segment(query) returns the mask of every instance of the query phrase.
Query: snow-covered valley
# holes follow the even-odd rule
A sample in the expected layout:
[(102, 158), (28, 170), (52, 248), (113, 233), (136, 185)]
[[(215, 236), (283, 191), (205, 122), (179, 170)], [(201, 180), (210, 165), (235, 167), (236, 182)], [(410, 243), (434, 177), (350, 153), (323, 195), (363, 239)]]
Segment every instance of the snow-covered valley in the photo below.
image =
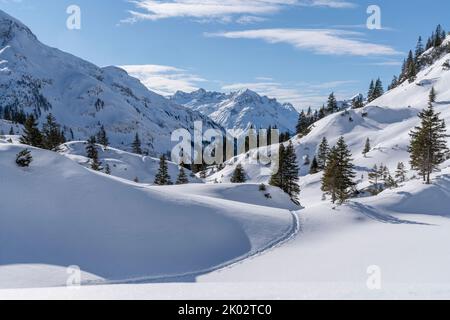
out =
[[(410, 168), (410, 131), (420, 125), (419, 112), (428, 106), (431, 89), (436, 91), (434, 109), (450, 125), (450, 50), (442, 54), (418, 73), (414, 81), (405, 81), (363, 107), (335, 112), (315, 122), (307, 135), (294, 137), (284, 144), (292, 143), (299, 167), (300, 205), (296, 205), (282, 189), (268, 185), (272, 172), (258, 161), (260, 149), (253, 149), (209, 170), (195, 174), (186, 169), (186, 184), (157, 186), (155, 182), (162, 160), (156, 158), (171, 149), (170, 133), (177, 128), (193, 129), (193, 121), (202, 121), (207, 129), (266, 127), (275, 124), (284, 131), (293, 130), (299, 114), (292, 107), (247, 90), (227, 95), (201, 90), (190, 94), (179, 92), (169, 100), (150, 91), (124, 71), (115, 67), (101, 68), (40, 43), (26, 26), (0, 11), (0, 88), (0, 106), (20, 106), (21, 110), (42, 113), (38, 125), (45, 121), (44, 115), (52, 111), (66, 133), (74, 132), (74, 136), (53, 151), (20, 143), (23, 126), (0, 118), (0, 299), (366, 299), (450, 299), (450, 157), (431, 174), (432, 184), (425, 184), (420, 174)], [(342, 136), (352, 154), (357, 192), (342, 205), (332, 204), (321, 188), (323, 172), (311, 172), (311, 163), (325, 137), (333, 147)], [(370, 177), (375, 165), (385, 167), (393, 175), (400, 163), (406, 164), (404, 180), (375, 194), (370, 191), (374, 184)], [(111, 146), (94, 145), (99, 161), (110, 172), (92, 170), (92, 158), (88, 155), (86, 138), (98, 132), (100, 121), (110, 138)], [(152, 156), (131, 153), (131, 143), (136, 133), (142, 138), (143, 146)], [(167, 173), (174, 183), (181, 170), (178, 164), (167, 161)], [(28, 166), (19, 166), (18, 155), (26, 149), (30, 151), (32, 159)], [(239, 165), (245, 172), (246, 183), (231, 183)], [(80, 287), (71, 284), (74, 268), (79, 268)], [(371, 150), (363, 152), (368, 140)], [(442, 46), (450, 45), (449, 36)]]

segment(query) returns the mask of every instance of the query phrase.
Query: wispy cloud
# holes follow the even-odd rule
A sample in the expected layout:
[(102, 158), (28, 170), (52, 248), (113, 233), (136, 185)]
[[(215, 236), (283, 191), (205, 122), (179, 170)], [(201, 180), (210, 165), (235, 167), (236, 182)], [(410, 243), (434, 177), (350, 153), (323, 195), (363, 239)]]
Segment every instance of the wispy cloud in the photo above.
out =
[(343, 0), (132, 0), (137, 10), (129, 10), (131, 17), (121, 21), (133, 23), (142, 20), (158, 20), (172, 18), (193, 18), (199, 21), (210, 21), (215, 20), (222, 21), (234, 21), (233, 16), (238, 23), (250, 23), (259, 22), (263, 20), (263, 16), (274, 14), (290, 6), (326, 7), (331, 8), (349, 8), (354, 7), (354, 4)]
[(173, 94), (178, 90), (189, 92), (198, 89), (206, 80), (196, 75), (191, 73), (186, 70), (170, 66), (158, 65), (126, 65), (120, 67), (127, 71), (132, 76), (140, 80), (146, 87), (155, 92), (165, 96)]
[(311, 51), (318, 54), (336, 55), (375, 56), (395, 55), (402, 54), (393, 48), (387, 45), (377, 44), (366, 41), (363, 33), (333, 29), (258, 29), (256, 30), (249, 30), (228, 32), (210, 33), (205, 33), (206, 36), (215, 37), (221, 37), (233, 39), (260, 39), (272, 44), (281, 43), (286, 43), (291, 45), (298, 49)]

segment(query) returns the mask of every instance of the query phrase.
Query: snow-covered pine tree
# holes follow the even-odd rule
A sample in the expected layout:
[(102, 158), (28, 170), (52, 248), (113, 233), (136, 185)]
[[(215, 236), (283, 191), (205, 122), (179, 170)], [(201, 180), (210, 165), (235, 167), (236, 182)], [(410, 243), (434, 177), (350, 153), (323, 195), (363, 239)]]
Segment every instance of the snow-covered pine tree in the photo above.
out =
[(339, 204), (343, 204), (348, 199), (349, 199), (354, 190), (355, 184), (353, 180), (356, 176), (352, 162), (351, 154), (343, 137), (341, 137), (338, 141), (335, 147), (332, 148), (328, 156), (324, 173), (322, 180), (322, 191), (326, 194), (330, 194), (333, 203), (339, 202)]
[(231, 183), (245, 183), (247, 180), (245, 171), (242, 165), (240, 164), (239, 163), (236, 167), (230, 180)]
[(101, 169), (101, 162), (99, 161), (97, 148), (96, 144), (96, 140), (94, 136), (91, 136), (87, 142), (86, 151), (87, 157), (90, 159), (91, 169), (96, 171), (100, 171)]
[(29, 167), (29, 166), (33, 160), (31, 153), (28, 149), (24, 149), (16, 155), (16, 164), (20, 167)]
[(357, 95), (352, 101), (352, 108), (355, 109), (359, 109), (364, 107), (364, 103), (363, 96), (361, 95)]
[(407, 172), (405, 166), (403, 162), (399, 162), (397, 166), (397, 168), (395, 176), (396, 180), (398, 183), (402, 183), (406, 181), (406, 174)]
[(330, 150), (328, 142), (325, 136), (322, 140), (321, 144), (319, 146), (318, 153), (317, 157), (318, 165), (319, 170), (323, 170), (325, 167), (328, 156)]
[(97, 134), (97, 142), (101, 145), (106, 149), (109, 145), (109, 139), (108, 139), (106, 131), (103, 125), (102, 125), (98, 133)]
[(188, 178), (183, 167), (181, 165), (179, 171), (179, 172), (176, 183), (178, 185), (188, 184), (189, 182)]
[(132, 144), (132, 152), (136, 154), (142, 155), (141, 141), (139, 137), (138, 133), (136, 133), (135, 138)]
[(171, 178), (168, 172), (168, 167), (167, 160), (165, 155), (160, 156), (160, 164), (159, 169), (155, 177), (155, 179), (154, 184), (157, 185), (161, 186), (166, 185), (172, 185)]
[(421, 125), (412, 130), (410, 134), (411, 138), (411, 142), (409, 147), (411, 167), (415, 170), (420, 172), (424, 180), (427, 184), (431, 184), (431, 173), (437, 170), (440, 164), (446, 160), (446, 154), (448, 151), (446, 139), (447, 137), (445, 121), (440, 118), (440, 113), (435, 112), (433, 104), (435, 102), (436, 94), (434, 88), (430, 92), (428, 108), (419, 113), (419, 117), (421, 120)]
[(380, 192), (381, 188), (382, 189), (380, 185), (381, 175), (380, 170), (377, 165), (374, 165), (374, 166), (368, 175), (369, 179), (369, 181), (374, 188), (375, 188), (373, 192), (372, 193), (376, 194)]
[(42, 134), (39, 129), (38, 126), (37, 122), (34, 116), (31, 113), (26, 119), (24, 126), (23, 134), (20, 139), (20, 143), (40, 148), (44, 147), (43, 146), (43, 138)]
[(367, 155), (371, 150), (371, 145), (370, 140), (371, 139), (367, 138), (363, 151), (364, 158), (365, 157), (367, 157)]

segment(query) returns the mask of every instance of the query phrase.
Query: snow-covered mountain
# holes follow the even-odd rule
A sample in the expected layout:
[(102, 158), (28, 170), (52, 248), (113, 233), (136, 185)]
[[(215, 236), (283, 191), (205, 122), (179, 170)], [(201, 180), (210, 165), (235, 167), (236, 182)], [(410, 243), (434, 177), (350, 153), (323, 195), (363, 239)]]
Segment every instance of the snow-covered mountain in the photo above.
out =
[(47, 113), (52, 113), (59, 123), (63, 125), (68, 139), (84, 140), (98, 131), (100, 125), (104, 125), (113, 146), (127, 149), (132, 142), (136, 131), (140, 135), (144, 148), (152, 154), (159, 154), (171, 149), (170, 135), (172, 131), (182, 128), (192, 129), (195, 121), (203, 121), (205, 128), (220, 128), (213, 121), (197, 112), (176, 104), (149, 90), (136, 79), (131, 77), (123, 70), (116, 67), (108, 67), (102, 68), (69, 54), (42, 44), (30, 30), (22, 23), (0, 10), (0, 109), (8, 108), (17, 111), (23, 111), (28, 114), (35, 113), (42, 123)]
[(249, 129), (252, 125), (256, 128), (266, 128), (277, 126), (281, 132), (285, 132), (294, 133), (296, 124), (298, 119), (298, 113), (292, 105), (288, 103), (282, 104), (275, 99), (268, 98), (267, 96), (261, 96), (255, 92), (247, 89), (234, 92), (228, 94), (216, 92), (209, 92), (203, 89), (200, 89), (191, 93), (179, 91), (169, 99), (177, 103), (208, 116), (214, 121), (227, 129), (241, 129), (245, 131)]

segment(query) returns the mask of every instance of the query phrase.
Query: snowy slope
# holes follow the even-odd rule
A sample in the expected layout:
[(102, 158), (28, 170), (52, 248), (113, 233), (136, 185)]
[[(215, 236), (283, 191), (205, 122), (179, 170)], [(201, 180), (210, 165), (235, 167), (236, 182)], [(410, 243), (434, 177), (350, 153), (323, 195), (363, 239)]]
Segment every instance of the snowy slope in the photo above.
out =
[[(416, 82), (412, 83), (405, 82), (398, 87), (386, 93), (381, 97), (362, 109), (354, 110), (349, 109), (329, 116), (317, 122), (309, 135), (300, 139), (296, 137), (292, 138), (301, 167), (302, 183), (304, 187), (303, 201), (309, 201), (307, 184), (310, 180), (314, 180), (316, 184), (320, 178), (309, 177), (309, 165), (304, 165), (305, 157), (313, 158), (323, 137), (326, 137), (331, 145), (335, 144), (340, 136), (344, 137), (352, 152), (359, 178), (364, 175), (360, 185), (367, 184), (369, 170), (376, 164), (385, 164), (393, 173), (399, 161), (409, 164), (409, 155), (407, 151), (410, 140), (409, 132), (420, 123), (416, 113), (427, 107), (429, 91), (434, 86), (437, 93), (435, 108), (445, 120), (450, 125), (450, 71), (443, 68), (443, 64), (450, 59), (450, 54), (447, 54), (425, 69), (418, 74)], [(209, 181), (228, 181), (235, 167), (239, 163), (243, 164), (252, 182), (261, 182), (268, 181), (270, 172), (262, 171), (262, 167), (254, 164), (248, 164), (248, 158), (256, 160), (257, 150), (251, 150), (248, 155), (242, 155), (228, 162), (226, 168), (208, 178)], [(371, 140), (372, 150), (366, 159), (362, 154), (367, 137)], [(320, 193), (314, 188), (315, 197), (321, 197)], [(261, 175), (261, 171), (266, 173)]]
[(227, 94), (215, 92), (208, 92), (203, 89), (190, 93), (178, 91), (170, 100), (206, 115), (226, 129), (240, 129), (245, 131), (249, 129), (252, 125), (256, 128), (262, 128), (266, 129), (270, 126), (278, 126), (281, 132), (285, 132), (294, 133), (296, 124), (298, 119), (298, 113), (291, 104), (281, 104), (275, 99), (271, 99), (265, 96), (260, 96), (256, 92), (249, 90), (242, 90)]
[[(190, 186), (148, 187), (91, 171), (62, 155), (42, 150), (31, 148), (34, 160), (30, 168), (25, 169), (15, 166), (15, 155), (26, 146), (0, 143), (0, 244), (0, 288), (55, 286), (65, 285), (67, 278), (66, 267), (74, 265), (81, 267), (87, 277), (82, 280), (121, 281), (128, 279), (158, 279), (188, 274), (184, 281), (193, 281), (196, 275), (250, 255), (283, 239), (293, 231), (293, 218), (289, 211), (274, 204), (270, 207), (263, 206), (267, 201), (256, 185), (244, 192), (259, 198), (259, 203), (248, 204), (233, 196), (220, 198), (197, 191), (189, 194)], [(222, 186), (228, 190), (232, 186)], [(286, 201), (279, 198), (278, 203)], [(218, 192), (225, 195), (228, 191)]]
[(123, 70), (116, 67), (100, 68), (81, 59), (42, 44), (30, 30), (18, 21), (0, 10), (0, 107), (10, 107), (40, 116), (40, 122), (44, 120), (47, 113), (51, 112), (64, 127), (67, 138), (71, 140), (86, 140), (89, 136), (98, 132), (100, 124), (104, 125), (113, 146), (125, 148), (130, 146), (137, 131), (140, 135), (145, 149), (152, 154), (158, 154), (171, 150), (170, 136), (172, 131), (182, 128), (192, 129), (195, 121), (203, 121), (206, 128), (219, 128), (210, 119), (196, 112), (182, 107), (149, 90), (136, 79), (131, 77)]
[[(111, 175), (132, 181), (138, 180), (139, 183), (153, 184), (156, 175), (159, 168), (160, 159), (147, 156), (143, 156), (127, 152), (117, 149), (109, 147), (105, 149), (98, 144), (97, 151), (98, 149), (99, 159), (104, 169), (108, 164), (111, 171)], [(80, 164), (89, 168), (90, 161), (86, 156), (86, 142), (70, 142), (61, 146), (61, 153)], [(169, 174), (173, 183), (175, 183), (179, 172), (179, 165), (168, 161)], [(201, 180), (192, 175), (189, 170), (185, 170), (186, 175), (191, 183), (201, 183)]]

